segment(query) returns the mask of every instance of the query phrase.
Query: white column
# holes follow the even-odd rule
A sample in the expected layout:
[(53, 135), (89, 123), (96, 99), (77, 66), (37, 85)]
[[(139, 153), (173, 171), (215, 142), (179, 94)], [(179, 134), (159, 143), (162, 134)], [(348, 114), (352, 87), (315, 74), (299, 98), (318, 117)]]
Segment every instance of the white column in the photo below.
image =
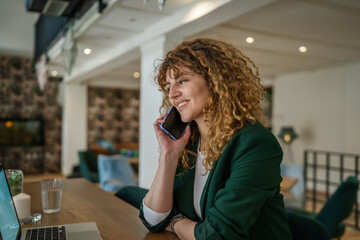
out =
[(62, 123), (62, 161), (61, 168), (62, 174), (67, 175), (71, 174), (73, 166), (79, 164), (78, 150), (82, 150), (87, 148), (87, 86), (76, 83), (64, 83), (63, 115)]
[(152, 126), (156, 118), (159, 118), (159, 108), (162, 102), (162, 95), (153, 80), (155, 75), (154, 66), (154, 61), (157, 59), (162, 59), (164, 55), (165, 36), (160, 37), (152, 40), (141, 46), (141, 73), (140, 96), (140, 130), (139, 138), (140, 136), (139, 169), (139, 186), (142, 187), (149, 188), (155, 175), (158, 164), (158, 158), (159, 156), (157, 140)]

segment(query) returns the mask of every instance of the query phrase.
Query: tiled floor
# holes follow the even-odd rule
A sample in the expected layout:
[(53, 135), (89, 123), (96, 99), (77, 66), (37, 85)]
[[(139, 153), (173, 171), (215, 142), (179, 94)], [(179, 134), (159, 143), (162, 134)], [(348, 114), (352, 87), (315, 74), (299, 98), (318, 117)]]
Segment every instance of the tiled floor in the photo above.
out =
[(350, 227), (347, 227), (345, 233), (341, 238), (341, 240), (360, 240), (360, 233), (359, 231), (354, 229)]

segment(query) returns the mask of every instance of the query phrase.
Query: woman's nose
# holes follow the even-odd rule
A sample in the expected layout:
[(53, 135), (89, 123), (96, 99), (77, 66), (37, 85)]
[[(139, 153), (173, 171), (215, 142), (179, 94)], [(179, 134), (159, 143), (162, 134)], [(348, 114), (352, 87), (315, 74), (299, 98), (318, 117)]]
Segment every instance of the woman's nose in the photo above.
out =
[(169, 91), (169, 98), (172, 99), (176, 99), (178, 96), (179, 98), (180, 92), (177, 88), (176, 86), (172, 86)]

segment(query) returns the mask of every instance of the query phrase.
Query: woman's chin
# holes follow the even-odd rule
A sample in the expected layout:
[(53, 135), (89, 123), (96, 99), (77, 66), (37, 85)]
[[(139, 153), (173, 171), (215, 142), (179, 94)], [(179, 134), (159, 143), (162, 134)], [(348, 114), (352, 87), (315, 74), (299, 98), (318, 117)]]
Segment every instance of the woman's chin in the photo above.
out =
[(188, 122), (189, 122), (192, 120), (190, 119), (189, 118), (185, 116), (181, 116), (181, 121), (185, 123)]

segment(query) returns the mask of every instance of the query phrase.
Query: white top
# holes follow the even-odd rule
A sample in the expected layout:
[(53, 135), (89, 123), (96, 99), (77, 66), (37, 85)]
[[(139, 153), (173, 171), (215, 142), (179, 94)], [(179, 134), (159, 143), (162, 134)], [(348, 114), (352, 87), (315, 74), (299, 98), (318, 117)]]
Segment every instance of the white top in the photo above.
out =
[[(195, 169), (194, 188), (194, 194), (193, 202), (196, 214), (199, 219), (202, 219), (201, 215), (200, 206), (200, 200), (209, 172), (205, 175), (205, 168), (202, 162), (205, 157), (198, 149)], [(143, 211), (145, 220), (149, 223), (150, 226), (153, 226), (159, 223), (167, 217), (171, 211), (171, 208), (168, 212), (164, 213), (159, 213), (154, 211), (145, 205), (144, 200), (143, 202)]]
[(196, 163), (195, 172), (194, 185), (193, 202), (196, 214), (199, 219), (202, 219), (201, 214), (200, 205), (200, 201), (203, 190), (208, 177), (209, 172), (206, 173), (205, 166), (203, 165), (203, 161), (205, 157), (199, 150), (198, 153)]

